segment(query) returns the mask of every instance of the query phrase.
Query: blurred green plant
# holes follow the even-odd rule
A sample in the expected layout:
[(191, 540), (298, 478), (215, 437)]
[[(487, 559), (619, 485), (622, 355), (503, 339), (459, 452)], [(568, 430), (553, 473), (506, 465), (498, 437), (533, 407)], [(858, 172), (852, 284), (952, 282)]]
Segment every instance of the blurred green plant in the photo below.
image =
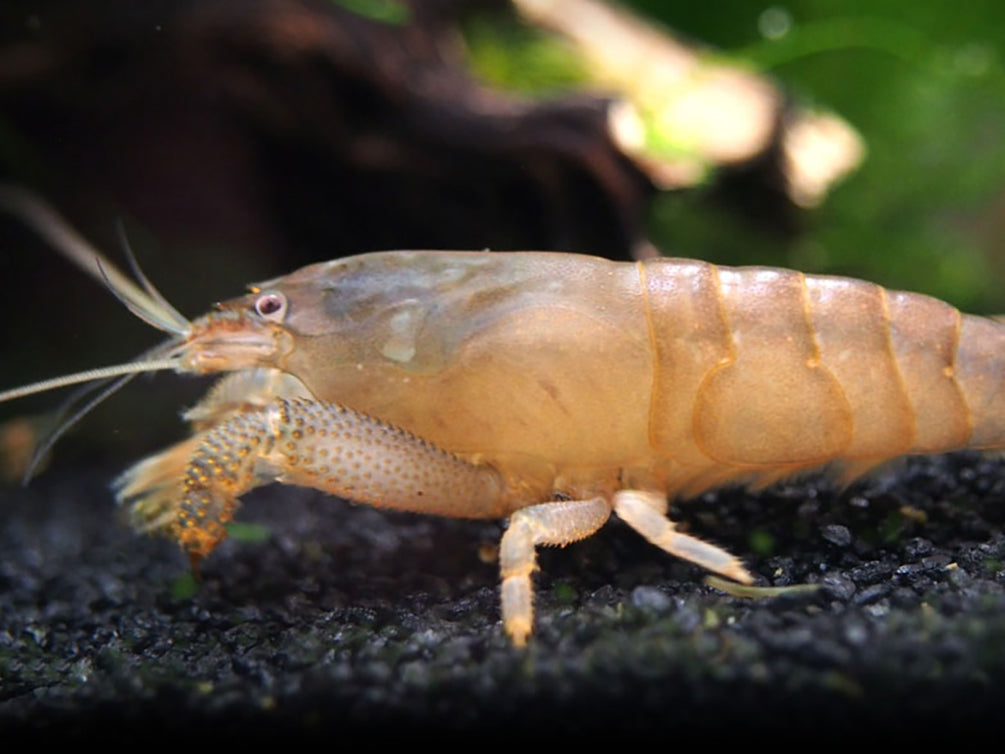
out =
[[(747, 3), (717, 2), (717, 14), (700, 15), (694, 7), (670, 9), (656, 3), (635, 3), (659, 14), (666, 25), (722, 47), (775, 77), (798, 102), (831, 108), (861, 131), (869, 152), (863, 165), (817, 209), (804, 213), (802, 233), (783, 240), (723, 213), (697, 195), (664, 196), (654, 208), (652, 230), (655, 243), (687, 248), (714, 261), (776, 263), (813, 271), (854, 275), (895, 287), (924, 291), (972, 311), (1005, 312), (1005, 184), (1005, 75), (1003, 69), (1005, 6), (994, 2), (952, 3), (945, 0), (921, 0), (905, 12), (903, 4), (888, 2), (798, 0), (782, 6), (756, 8)], [(690, 15), (670, 17), (674, 9)]]
[(332, 3), (356, 14), (380, 22), (397, 25), (402, 25), (408, 22), (410, 18), (410, 10), (407, 4), (398, 0), (331, 0)]
[[(1005, 148), (1005, 5), (991, 0), (960, 3), (947, 0), (920, 0), (908, 8), (894, 0), (798, 0), (774, 6), (731, 0), (691, 4), (636, 0), (625, 3), (676, 33), (718, 48), (724, 56), (775, 78), (796, 104), (832, 110), (850, 122), (862, 135), (869, 151), (863, 165), (816, 209), (800, 212), (798, 233), (789, 234), (732, 213), (717, 205), (708, 186), (661, 194), (652, 207), (649, 230), (653, 242), (665, 252), (733, 264), (777, 264), (815, 272), (856, 275), (892, 287), (924, 291), (976, 312), (1005, 312)], [(473, 69), (490, 83), (538, 95), (578, 86), (583, 79), (565, 44), (513, 23), (500, 25), (497, 20), (467, 27)]]
[(559, 90), (578, 88), (586, 83), (588, 76), (583, 62), (561, 39), (545, 34), (518, 21), (515, 16), (492, 13), (475, 15), (467, 19), (463, 30), (468, 52), (468, 63), (473, 73), (484, 82), (493, 86), (531, 96), (548, 96)]

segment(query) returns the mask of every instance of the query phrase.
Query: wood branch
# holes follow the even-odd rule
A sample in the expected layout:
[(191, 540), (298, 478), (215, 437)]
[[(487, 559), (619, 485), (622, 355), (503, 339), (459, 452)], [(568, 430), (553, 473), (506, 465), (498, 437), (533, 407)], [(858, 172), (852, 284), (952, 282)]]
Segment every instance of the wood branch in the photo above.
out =
[(369, 20), (331, 3), (306, 0), (193, 1), (136, 4), (130, 1), (25, 3), (14, 0), (0, 11), (0, 108), (15, 139), (27, 148), (29, 171), (5, 164), (7, 177), (37, 171), (57, 176), (48, 182), (78, 214), (95, 195), (110, 197), (159, 234), (214, 237), (222, 243), (282, 255), (291, 263), (368, 249), (406, 246), (576, 249), (625, 258), (639, 235), (649, 182), (613, 142), (607, 128), (607, 102), (587, 95), (534, 102), (482, 87), (459, 64), (453, 3), (409, 2), (407, 23), (397, 25)]

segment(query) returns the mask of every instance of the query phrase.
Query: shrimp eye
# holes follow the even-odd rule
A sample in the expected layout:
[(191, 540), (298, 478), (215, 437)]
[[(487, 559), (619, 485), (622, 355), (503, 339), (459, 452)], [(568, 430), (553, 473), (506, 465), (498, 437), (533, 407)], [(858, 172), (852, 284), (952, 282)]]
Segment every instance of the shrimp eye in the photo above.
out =
[(282, 293), (276, 292), (265, 292), (256, 299), (255, 304), (255, 310), (262, 318), (271, 321), (279, 322), (284, 318), (287, 308), (287, 299)]

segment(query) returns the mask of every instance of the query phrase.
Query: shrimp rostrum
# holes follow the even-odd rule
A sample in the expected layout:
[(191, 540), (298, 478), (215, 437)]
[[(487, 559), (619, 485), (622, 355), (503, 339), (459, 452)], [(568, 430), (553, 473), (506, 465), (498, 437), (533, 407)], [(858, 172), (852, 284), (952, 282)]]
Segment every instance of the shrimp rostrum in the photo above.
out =
[(759, 267), (729, 268), (677, 258), (622, 263), (574, 254), (394, 251), (368, 254), (317, 264), (259, 285), (196, 320), (176, 325), (180, 333), (153, 355), (183, 373), (228, 373), (186, 417), (194, 425), (192, 437), (132, 467), (114, 485), (139, 529), (166, 532), (197, 561), (221, 542), (243, 492), (273, 481), (316, 488), (351, 500), (389, 508), (457, 517), (509, 519), (500, 547), (502, 618), (512, 642), (523, 646), (532, 630), (532, 576), (537, 545), (564, 545), (595, 533), (614, 512), (649, 541), (667, 552), (740, 582), (753, 580), (737, 557), (680, 530), (666, 517), (668, 499), (731, 483), (762, 486), (801, 471), (825, 466), (843, 483), (898, 455), (1005, 446), (1005, 324), (963, 314), (941, 301), (854, 280)]

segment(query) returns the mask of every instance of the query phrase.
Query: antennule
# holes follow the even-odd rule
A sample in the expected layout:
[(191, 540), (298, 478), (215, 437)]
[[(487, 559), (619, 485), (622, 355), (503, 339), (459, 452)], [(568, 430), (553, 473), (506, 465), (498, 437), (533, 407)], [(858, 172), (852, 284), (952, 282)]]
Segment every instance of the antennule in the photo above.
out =
[[(0, 183), (0, 207), (16, 215), (42, 236), (61, 254), (111, 290), (131, 311), (152, 326), (179, 335), (186, 335), (192, 327), (187, 319), (174, 309), (140, 272), (137, 276), (143, 287), (136, 285), (64, 220), (56, 211), (41, 198), (21, 187)], [(126, 244), (131, 266), (135, 272), (139, 269), (131, 252)]]

